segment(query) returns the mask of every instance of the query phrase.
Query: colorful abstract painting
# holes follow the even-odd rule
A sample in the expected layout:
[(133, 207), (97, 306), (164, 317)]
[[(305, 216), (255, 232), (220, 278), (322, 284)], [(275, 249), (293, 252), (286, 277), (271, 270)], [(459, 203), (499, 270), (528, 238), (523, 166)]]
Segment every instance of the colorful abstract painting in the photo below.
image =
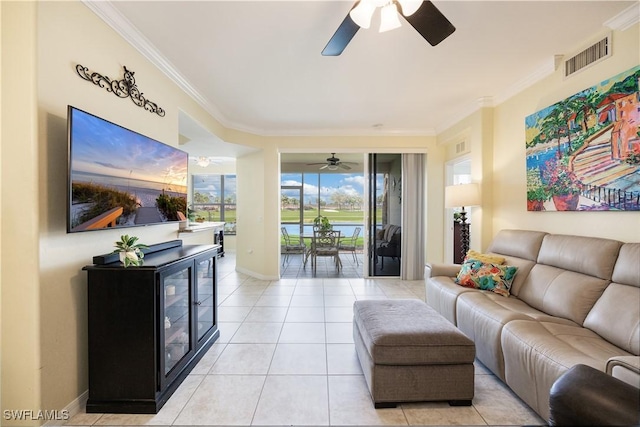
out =
[(532, 211), (590, 211), (599, 210), (640, 211), (640, 66), (637, 66), (526, 117), (527, 210)]

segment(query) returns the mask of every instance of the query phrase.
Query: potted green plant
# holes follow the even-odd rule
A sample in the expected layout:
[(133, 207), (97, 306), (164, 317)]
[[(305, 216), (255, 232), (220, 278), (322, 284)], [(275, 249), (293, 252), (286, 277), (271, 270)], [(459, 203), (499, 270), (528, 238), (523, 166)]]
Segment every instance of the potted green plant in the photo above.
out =
[(332, 225), (330, 223), (328, 218), (324, 216), (320, 215), (314, 219), (314, 226), (319, 230), (323, 231), (327, 231), (332, 229)]
[(116, 241), (115, 244), (116, 249), (112, 253), (119, 253), (119, 258), (125, 268), (131, 265), (136, 266), (142, 265), (144, 256), (142, 249), (148, 248), (147, 244), (137, 243), (138, 237), (126, 235), (122, 235), (120, 241)]

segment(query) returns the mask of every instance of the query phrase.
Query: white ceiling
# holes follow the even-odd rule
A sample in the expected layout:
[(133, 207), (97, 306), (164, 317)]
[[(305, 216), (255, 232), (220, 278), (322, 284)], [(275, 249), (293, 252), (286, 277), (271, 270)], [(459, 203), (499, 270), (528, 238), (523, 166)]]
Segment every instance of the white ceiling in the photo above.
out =
[(147, 1), (96, 2), (88, 5), (176, 80), (225, 126), (262, 135), (435, 134), (482, 105), (496, 105), (541, 77), (553, 72), (555, 55), (572, 54), (585, 47), (586, 42), (611, 30), (603, 24), (629, 7), (639, 8), (639, 1), (433, 1), (457, 28), (455, 33), (436, 47), (431, 47), (405, 20), (401, 29), (379, 34), (375, 28), (359, 31), (340, 57), (323, 57), (320, 53), (353, 4), (349, 1)]

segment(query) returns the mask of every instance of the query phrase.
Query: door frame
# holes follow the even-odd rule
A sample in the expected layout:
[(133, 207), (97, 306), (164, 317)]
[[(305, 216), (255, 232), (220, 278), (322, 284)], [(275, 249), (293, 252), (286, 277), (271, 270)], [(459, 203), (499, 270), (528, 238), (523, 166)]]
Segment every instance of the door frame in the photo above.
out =
[[(303, 185), (299, 186), (290, 186), (286, 185), (284, 186), (280, 185), (280, 191), (282, 195), (282, 190), (299, 190), (299, 198), (300, 202), (299, 209), (299, 234), (303, 236), (304, 216), (304, 210), (303, 189)], [(282, 218), (280, 218), (280, 224), (295, 224), (293, 223), (287, 223), (282, 221)]]
[[(454, 241), (453, 243), (454, 227), (453, 216), (454, 208), (445, 208), (444, 228), (443, 230), (444, 234), (443, 238), (444, 246), (444, 262), (449, 264), (453, 263)], [(445, 186), (453, 185), (458, 183), (455, 177), (456, 173), (456, 168), (465, 163), (469, 164), (469, 183), (470, 181), (470, 172), (472, 163), (470, 154), (466, 154), (449, 161), (445, 162)]]

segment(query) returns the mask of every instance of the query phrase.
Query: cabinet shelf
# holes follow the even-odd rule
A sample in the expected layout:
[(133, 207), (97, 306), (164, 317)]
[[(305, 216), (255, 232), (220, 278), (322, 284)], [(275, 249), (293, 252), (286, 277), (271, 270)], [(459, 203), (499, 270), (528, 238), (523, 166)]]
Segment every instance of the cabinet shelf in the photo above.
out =
[(157, 413), (205, 353), (218, 338), (216, 291), (217, 282), (216, 263), (219, 247), (215, 245), (182, 245), (180, 240), (148, 247), (145, 251), (144, 265), (137, 267), (123, 268), (119, 262), (108, 262), (113, 259), (108, 255), (94, 257), (95, 264), (84, 267), (88, 274), (89, 392), (86, 413)]

